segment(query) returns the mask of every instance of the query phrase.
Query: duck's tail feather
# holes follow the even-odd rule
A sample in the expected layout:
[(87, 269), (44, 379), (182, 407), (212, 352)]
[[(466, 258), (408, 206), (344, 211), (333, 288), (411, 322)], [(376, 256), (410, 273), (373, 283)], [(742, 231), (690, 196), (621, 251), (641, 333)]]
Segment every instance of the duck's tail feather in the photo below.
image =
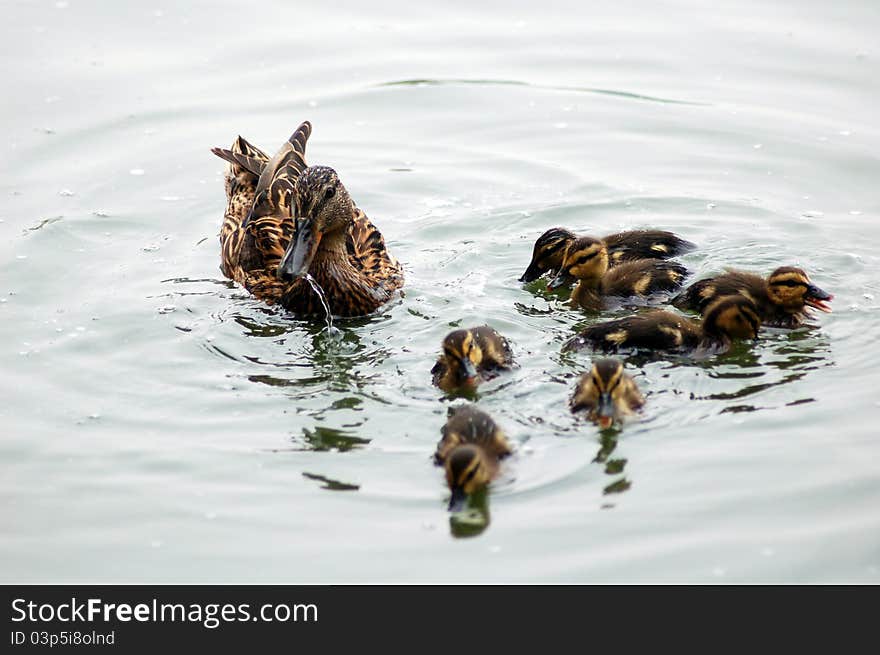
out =
[[(239, 135), (234, 142), (231, 149), (219, 148), (211, 148), (212, 153), (230, 163), (235, 167), (243, 169), (257, 178), (261, 175), (269, 159), (265, 153)], [(241, 172), (235, 169), (234, 173)]]

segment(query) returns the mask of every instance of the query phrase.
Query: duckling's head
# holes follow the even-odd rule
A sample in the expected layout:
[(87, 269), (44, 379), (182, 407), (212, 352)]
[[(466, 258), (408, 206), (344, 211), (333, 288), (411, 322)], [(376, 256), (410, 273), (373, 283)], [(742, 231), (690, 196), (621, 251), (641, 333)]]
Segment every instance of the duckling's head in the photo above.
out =
[(638, 407), (643, 401), (633, 380), (625, 374), (622, 362), (616, 359), (603, 358), (594, 361), (591, 371), (580, 378), (570, 403), (572, 413), (587, 409), (589, 419), (597, 423), (601, 429), (607, 428), (631, 411), (631, 399)]
[(464, 444), (455, 448), (446, 459), (445, 468), (447, 483), (452, 493), (449, 506), (449, 511), (458, 511), (462, 509), (467, 496), (490, 482), (492, 474), (485, 455), (479, 446), (472, 444)]
[(548, 285), (548, 289), (554, 289), (562, 286), (574, 278), (590, 284), (597, 284), (599, 280), (608, 271), (609, 261), (607, 248), (603, 241), (590, 237), (580, 237), (570, 242), (567, 247), (559, 273)]
[(449, 333), (444, 339), (442, 345), (444, 359), (458, 386), (476, 385), (478, 377), (478, 368), (482, 360), (482, 351), (469, 330), (461, 329)]
[(823, 302), (833, 300), (833, 295), (827, 293), (812, 283), (806, 273), (800, 268), (786, 266), (778, 268), (769, 275), (767, 286), (767, 292), (771, 301), (789, 313), (796, 313), (802, 310), (806, 304), (825, 312), (831, 312), (831, 308)]
[(708, 306), (705, 312), (702, 326), (703, 334), (712, 339), (722, 341), (737, 339), (756, 339), (761, 324), (761, 320), (756, 306), (752, 300), (742, 295), (736, 294), (721, 297)]
[(277, 276), (287, 282), (307, 274), (322, 239), (344, 238), (345, 232), (353, 219), (353, 206), (350, 196), (333, 169), (325, 166), (314, 166), (306, 169), (295, 181), (293, 196), (294, 218), (296, 222), (295, 234), (277, 269)]
[(548, 230), (539, 237), (535, 243), (531, 262), (523, 275), (519, 278), (519, 282), (532, 282), (549, 270), (556, 270), (561, 266), (566, 246), (576, 237), (571, 231), (557, 227)]

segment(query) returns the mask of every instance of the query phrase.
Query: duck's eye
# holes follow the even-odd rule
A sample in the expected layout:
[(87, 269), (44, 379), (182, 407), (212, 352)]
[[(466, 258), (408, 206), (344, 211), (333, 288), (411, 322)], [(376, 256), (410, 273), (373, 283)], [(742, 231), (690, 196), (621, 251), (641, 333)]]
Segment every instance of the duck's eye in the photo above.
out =
[(331, 187), (326, 190), (324, 195), (326, 199), (330, 199), (334, 197), (335, 193), (335, 187)]

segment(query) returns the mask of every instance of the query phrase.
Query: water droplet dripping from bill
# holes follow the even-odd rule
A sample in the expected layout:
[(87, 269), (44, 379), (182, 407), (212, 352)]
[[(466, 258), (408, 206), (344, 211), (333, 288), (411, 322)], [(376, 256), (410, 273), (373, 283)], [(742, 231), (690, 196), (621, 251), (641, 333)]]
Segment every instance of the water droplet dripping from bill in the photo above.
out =
[(322, 330), (333, 336), (340, 333), (338, 329), (333, 327), (331, 312), (323, 290), (309, 273), (306, 272), (305, 279), (318, 297), (324, 310), (325, 314), (326, 327)]

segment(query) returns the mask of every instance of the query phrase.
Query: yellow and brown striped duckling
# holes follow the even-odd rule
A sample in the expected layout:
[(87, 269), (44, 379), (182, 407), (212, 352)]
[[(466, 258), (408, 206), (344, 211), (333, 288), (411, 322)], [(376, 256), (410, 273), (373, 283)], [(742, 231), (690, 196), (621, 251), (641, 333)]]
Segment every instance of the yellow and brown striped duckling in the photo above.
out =
[(466, 329), (459, 329), (449, 333), (442, 342), (442, 353), (431, 370), (434, 384), (447, 392), (459, 390), (472, 390), (482, 381), (493, 378), (501, 371), (510, 369), (514, 363), (511, 349), (506, 339), (488, 325)]
[(575, 413), (586, 410), (588, 418), (604, 429), (628, 416), (637, 412), (644, 404), (644, 399), (635, 382), (625, 371), (620, 360), (609, 358), (601, 358), (594, 361), (590, 372), (582, 375), (577, 384), (570, 402), (571, 411)]
[(673, 299), (672, 304), (678, 308), (702, 312), (718, 297), (737, 293), (747, 296), (755, 302), (763, 324), (774, 327), (794, 328), (800, 325), (808, 317), (807, 306), (831, 313), (831, 308), (825, 303), (834, 297), (813, 284), (806, 273), (800, 268), (786, 266), (775, 269), (767, 279), (753, 273), (735, 270), (713, 277), (699, 280)]
[[(311, 131), (311, 124), (305, 121), (270, 160), (262, 152), (245, 151), (237, 141), (231, 150), (213, 149), (213, 153), (230, 162), (227, 174), (228, 205), (221, 236), (223, 272), (266, 302), (279, 304), (300, 315), (322, 314), (324, 310), (320, 299), (306, 279), (307, 274), (323, 289), (332, 315), (359, 316), (369, 314), (388, 301), (403, 284), (403, 274), (399, 263), (388, 253), (382, 235), (361, 210), (356, 207), (334, 170), (325, 166), (306, 166), (305, 147)], [(246, 215), (242, 215), (242, 205), (251, 196), (252, 203)], [(230, 195), (230, 179), (235, 180), (236, 186)]]
[(677, 352), (696, 351), (707, 354), (712, 354), (726, 351), (734, 339), (756, 339), (761, 323), (759, 313), (754, 303), (747, 297), (740, 295), (729, 295), (715, 300), (707, 309), (701, 324), (674, 313), (661, 310), (657, 310), (590, 326), (564, 344), (563, 350), (575, 350), (588, 346), (597, 351), (614, 352), (621, 350), (630, 350), (658, 352)]
[(590, 237), (581, 237), (569, 242), (559, 273), (548, 285), (548, 290), (564, 286), (571, 278), (579, 281), (571, 296), (572, 304), (588, 310), (599, 310), (605, 307), (605, 297), (636, 297), (645, 298), (658, 293), (679, 290), (688, 271), (684, 266), (676, 262), (657, 259), (643, 259), (625, 262), (609, 269), (609, 256), (607, 246), (603, 241)]
[[(695, 245), (667, 231), (657, 230), (632, 230), (607, 235), (602, 239), (608, 250), (610, 267), (624, 262), (642, 259), (667, 259), (694, 249)], [(520, 282), (532, 282), (548, 271), (555, 277), (561, 267), (568, 244), (577, 239), (577, 235), (565, 228), (557, 227), (548, 230), (539, 237), (534, 246), (532, 259), (527, 269), (519, 279)]]
[(468, 405), (455, 408), (441, 431), (442, 436), (434, 456), (436, 464), (444, 466), (447, 483), (452, 493), (449, 505), (451, 511), (461, 510), (468, 496), (488, 484), (499, 472), (499, 460), (512, 453), (508, 439), (490, 416), (472, 406)]

